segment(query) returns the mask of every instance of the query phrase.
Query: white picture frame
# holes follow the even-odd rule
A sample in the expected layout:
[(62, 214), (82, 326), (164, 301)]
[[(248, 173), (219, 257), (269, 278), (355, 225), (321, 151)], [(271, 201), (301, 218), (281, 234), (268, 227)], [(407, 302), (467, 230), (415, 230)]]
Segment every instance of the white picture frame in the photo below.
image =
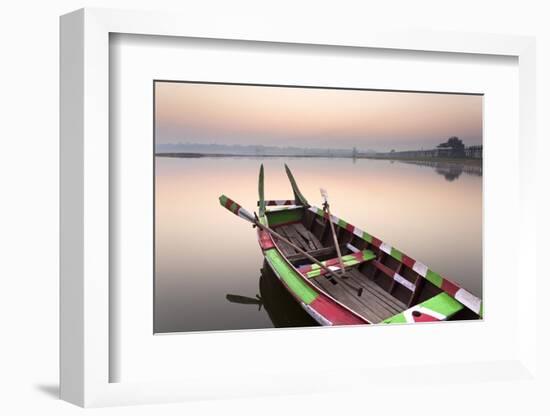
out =
[[(84, 8), (61, 18), (61, 354), (61, 398), (81, 406), (97, 406), (191, 400), (196, 398), (237, 397), (270, 394), (331, 391), (361, 386), (412, 371), (422, 380), (447, 369), (458, 379), (475, 383), (487, 376), (519, 381), (536, 377), (536, 304), (536, 281), (538, 277), (532, 252), (535, 235), (535, 218), (527, 213), (535, 211), (531, 177), (535, 164), (534, 144), (535, 140), (535, 43), (533, 38), (515, 36), (459, 33), (383, 32), (361, 28), (339, 33), (313, 26), (308, 31), (257, 21), (248, 24), (219, 21), (207, 27), (186, 15)], [(110, 348), (110, 339), (118, 329), (110, 325), (111, 292), (116, 290), (109, 281), (112, 264), (109, 251), (110, 231), (110, 172), (114, 170), (109, 154), (109, 36), (113, 33), (269, 42), (285, 44), (322, 45), (345, 48), (375, 48), (459, 54), (503, 55), (517, 58), (519, 71), (519, 132), (518, 181), (520, 188), (518, 195), (517, 241), (520, 247), (517, 263), (522, 269), (522, 285), (518, 286), (515, 337), (517, 347), (507, 360), (458, 363), (451, 360), (436, 365), (419, 365), (413, 369), (392, 368), (388, 360), (377, 370), (370, 369), (368, 377), (360, 373), (362, 366), (329, 370), (342, 382), (328, 385), (310, 378), (304, 385), (302, 378), (289, 381), (290, 372), (271, 373), (261, 382), (243, 377), (236, 381), (232, 374), (221, 374), (216, 382), (206, 375), (177, 381), (111, 382), (110, 365), (118, 359)], [(346, 339), (353, 339), (355, 333), (349, 332)], [(397, 342), (400, 335), (394, 332)]]

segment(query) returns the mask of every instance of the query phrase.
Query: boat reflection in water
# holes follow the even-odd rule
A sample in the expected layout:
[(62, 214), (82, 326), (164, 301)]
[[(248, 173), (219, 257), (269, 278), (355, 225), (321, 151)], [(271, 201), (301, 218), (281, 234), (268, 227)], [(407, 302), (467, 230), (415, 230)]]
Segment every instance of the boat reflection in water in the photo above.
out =
[(233, 294), (227, 294), (226, 298), (229, 302), (233, 303), (249, 305), (256, 305), (259, 312), (263, 306), (273, 324), (273, 326), (277, 328), (319, 326), (300, 306), (294, 299), (275, 275), (269, 266), (264, 262), (259, 280), (259, 294), (255, 298)]

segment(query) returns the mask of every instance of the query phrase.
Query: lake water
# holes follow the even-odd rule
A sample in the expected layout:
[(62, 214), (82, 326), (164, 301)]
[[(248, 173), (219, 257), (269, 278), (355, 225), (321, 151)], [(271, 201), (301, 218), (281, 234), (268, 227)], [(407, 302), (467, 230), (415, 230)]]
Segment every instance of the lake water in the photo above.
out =
[(270, 273), (262, 273), (263, 259), (252, 226), (220, 206), (217, 198), (224, 193), (250, 211), (256, 210), (259, 165), (265, 164), (265, 199), (292, 199), (292, 190), (284, 170), (284, 162), (291, 168), (302, 192), (311, 205), (321, 206), (320, 186), (328, 190), (333, 213), (395, 247), (480, 297), (482, 293), (482, 178), (480, 167), (443, 164), (418, 164), (384, 160), (321, 158), (236, 158), (170, 158), (156, 156), (155, 221), (155, 332), (175, 332), (264, 328), (313, 324), (307, 315), (298, 307)]

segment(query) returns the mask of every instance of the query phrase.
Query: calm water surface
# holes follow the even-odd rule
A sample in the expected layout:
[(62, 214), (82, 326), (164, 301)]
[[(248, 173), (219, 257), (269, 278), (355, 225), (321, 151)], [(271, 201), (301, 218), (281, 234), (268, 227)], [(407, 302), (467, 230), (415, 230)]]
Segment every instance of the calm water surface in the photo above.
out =
[(289, 164), (303, 193), (311, 204), (321, 206), (320, 186), (328, 190), (334, 214), (374, 235), (456, 282), (478, 296), (482, 296), (482, 177), (479, 168), (465, 166), (404, 163), (395, 161), (362, 159), (276, 158), (172, 158), (156, 157), (155, 282), (155, 332), (174, 332), (243, 329), (312, 325), (312, 321), (293, 301), (270, 272), (262, 273), (263, 259), (252, 226), (219, 206), (218, 195), (225, 194), (251, 211), (257, 208), (257, 179), (260, 163), (264, 163), (266, 199), (291, 199), (292, 191), (284, 170), (284, 162)]

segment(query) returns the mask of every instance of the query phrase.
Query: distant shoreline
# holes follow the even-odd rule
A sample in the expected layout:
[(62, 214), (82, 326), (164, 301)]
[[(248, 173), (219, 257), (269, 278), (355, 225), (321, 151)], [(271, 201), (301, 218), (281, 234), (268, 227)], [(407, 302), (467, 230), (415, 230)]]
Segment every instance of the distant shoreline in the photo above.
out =
[(155, 153), (155, 156), (161, 157), (182, 158), (224, 158), (228, 157), (241, 158), (251, 157), (274, 158), (320, 158), (343, 159), (364, 159), (387, 160), (418, 162), (435, 162), (482, 166), (482, 159), (464, 158), (441, 158), (419, 157), (395, 157), (376, 155), (349, 155), (288, 155), (282, 154), (266, 155), (260, 154), (256, 155), (252, 154), (225, 154), (221, 153), (217, 154), (212, 153), (197, 153), (175, 152), (165, 152), (161, 153)]
[(401, 157), (379, 156), (361, 156), (360, 158), (374, 159), (383, 160), (388, 160), (408, 162), (430, 162), (451, 163), (469, 165), (477, 166), (481, 166), (483, 161), (482, 159), (470, 158), (451, 158), (439, 157), (441, 158), (433, 157)]
[[(162, 153), (155, 153), (155, 156), (163, 157), (186, 158), (205, 158), (212, 157), (216, 158), (227, 157), (243, 158), (250, 157), (277, 158), (282, 158), (286, 157), (293, 158), (341, 158), (352, 159), (352, 156), (338, 155), (296, 155), (274, 154), (268, 154), (270, 155), (262, 154), (244, 154), (202, 153), (169, 152), (164, 152)], [(359, 156), (356, 158), (360, 158)]]

